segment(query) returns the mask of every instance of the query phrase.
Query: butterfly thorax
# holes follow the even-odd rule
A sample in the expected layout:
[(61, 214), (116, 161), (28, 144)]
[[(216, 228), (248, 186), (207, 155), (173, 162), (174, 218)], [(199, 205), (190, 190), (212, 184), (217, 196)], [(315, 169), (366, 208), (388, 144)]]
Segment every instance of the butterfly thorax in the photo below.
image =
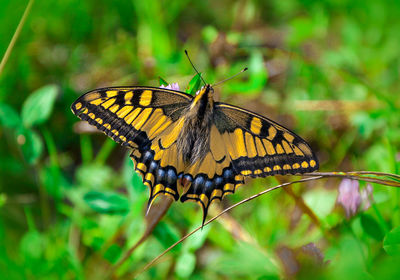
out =
[(211, 123), (213, 118), (213, 112), (214, 102), (212, 97), (213, 93), (213, 88), (209, 85), (205, 85), (196, 96), (188, 107), (183, 115), (184, 124), (177, 140), (177, 146), (178, 152), (182, 157), (186, 165), (189, 166), (204, 159), (209, 149), (209, 139)]

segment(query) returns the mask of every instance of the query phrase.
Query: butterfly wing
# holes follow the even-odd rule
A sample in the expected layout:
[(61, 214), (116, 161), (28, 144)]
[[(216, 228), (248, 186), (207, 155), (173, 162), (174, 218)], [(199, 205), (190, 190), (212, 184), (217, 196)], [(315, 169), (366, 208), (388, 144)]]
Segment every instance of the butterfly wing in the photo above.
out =
[(314, 171), (318, 169), (318, 162), (317, 158), (306, 141), (288, 129), (267, 118), (244, 109), (227, 104), (221, 103), (216, 104), (216, 124), (219, 131), (228, 144), (228, 150), (236, 170), (245, 176), (258, 177), (263, 177), (278, 174), (282, 175), (289, 174), (300, 174)]
[(163, 193), (172, 196), (176, 201), (179, 197), (177, 190), (177, 177), (181, 161), (177, 155), (175, 142), (182, 124), (182, 112), (189, 105), (193, 98), (189, 95), (181, 92), (165, 89), (149, 87), (117, 87), (113, 88), (104, 88), (91, 91), (78, 98), (71, 106), (73, 114), (95, 126), (117, 142), (133, 149), (131, 157), (135, 164), (135, 169), (143, 178), (144, 184), (150, 188), (150, 196), (149, 205), (158, 195)]
[(211, 202), (215, 199), (219, 200), (228, 193), (233, 193), (238, 186), (242, 184), (245, 176), (258, 177), (264, 177), (278, 174), (282, 175), (311, 172), (318, 169), (318, 160), (308, 144), (300, 137), (288, 129), (260, 115), (238, 107), (223, 103), (215, 103), (214, 112), (214, 123), (210, 131), (210, 150), (202, 162), (191, 168), (187, 173), (192, 182), (186, 193), (181, 196), (181, 201), (194, 200), (201, 205), (205, 214)]

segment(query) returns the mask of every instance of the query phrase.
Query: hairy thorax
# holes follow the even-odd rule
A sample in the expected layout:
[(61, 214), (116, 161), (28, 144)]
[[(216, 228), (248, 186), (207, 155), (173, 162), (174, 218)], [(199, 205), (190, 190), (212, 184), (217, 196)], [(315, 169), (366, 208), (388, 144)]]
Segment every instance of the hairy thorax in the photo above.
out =
[(178, 152), (182, 157), (186, 165), (189, 166), (197, 162), (201, 162), (204, 158), (209, 150), (209, 145), (210, 137), (209, 139), (211, 125), (213, 117), (213, 101), (210, 102), (211, 96), (206, 95), (195, 104), (187, 108), (186, 112), (184, 114), (184, 123), (177, 140), (177, 146)]

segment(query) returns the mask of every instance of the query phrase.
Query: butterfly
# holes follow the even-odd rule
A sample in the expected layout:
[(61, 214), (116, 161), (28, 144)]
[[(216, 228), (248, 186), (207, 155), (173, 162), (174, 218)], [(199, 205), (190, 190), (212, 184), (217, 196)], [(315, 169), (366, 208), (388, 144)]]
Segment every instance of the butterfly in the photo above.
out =
[(71, 106), (73, 114), (95, 126), (117, 142), (132, 149), (130, 156), (134, 163), (135, 169), (142, 177), (144, 184), (149, 187), (150, 193), (148, 208), (159, 194), (171, 196), (174, 200), (198, 202), (203, 210), (203, 225), (210, 205), (215, 200), (220, 200), (227, 194), (234, 193), (237, 187), (243, 184), (246, 177), (264, 177), (273, 175), (298, 174), (316, 171), (319, 165), (317, 158), (306, 141), (288, 129), (265, 117), (245, 109), (228, 104), (214, 101), (212, 85), (207, 84), (194, 96), (172, 89), (149, 87), (111, 87), (92, 90), (78, 98)]

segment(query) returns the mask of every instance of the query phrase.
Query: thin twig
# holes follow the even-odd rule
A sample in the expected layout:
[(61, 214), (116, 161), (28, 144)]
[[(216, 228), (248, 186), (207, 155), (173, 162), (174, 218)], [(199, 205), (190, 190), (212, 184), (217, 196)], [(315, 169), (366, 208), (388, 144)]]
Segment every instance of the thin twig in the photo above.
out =
[[(304, 176), (312, 176), (335, 177), (339, 177), (370, 182), (385, 185), (396, 187), (400, 187), (400, 177), (399, 175), (380, 172), (362, 171), (353, 171), (351, 172), (317, 172), (302, 174)], [(392, 180), (385, 180), (373, 177), (362, 176), (365, 175), (387, 176)]]
[(34, 0), (29, 0), (29, 1), (26, 7), (23, 15), (18, 25), (3, 57), (0, 63), (0, 76), (7, 62), (13, 48), (18, 38), (24, 24), (29, 13)]

